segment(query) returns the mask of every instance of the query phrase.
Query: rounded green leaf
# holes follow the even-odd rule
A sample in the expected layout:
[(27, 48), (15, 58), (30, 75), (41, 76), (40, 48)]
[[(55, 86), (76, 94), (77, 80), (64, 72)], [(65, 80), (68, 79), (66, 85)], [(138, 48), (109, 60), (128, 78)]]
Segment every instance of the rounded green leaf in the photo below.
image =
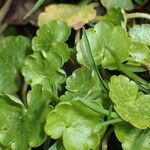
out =
[(142, 24), (141, 26), (139, 25), (134, 25), (131, 29), (130, 27), (129, 33), (129, 37), (130, 35), (132, 39), (143, 43), (149, 45), (150, 45), (150, 35), (149, 37), (150, 33), (150, 25), (148, 24)]
[(66, 43), (65, 42), (68, 38), (70, 34), (70, 29), (65, 22), (61, 21), (50, 21), (49, 23), (40, 27), (38, 31), (37, 29), (37, 36), (33, 38), (32, 43), (32, 47), (34, 51), (44, 51), (48, 52), (49, 51), (54, 52), (61, 56), (64, 62), (66, 62), (69, 58), (69, 49)]
[(62, 96), (59, 98), (63, 101), (70, 101), (76, 98), (82, 98), (87, 96), (93, 93), (98, 92), (100, 95), (101, 93), (101, 89), (99, 87), (99, 82), (96, 76), (93, 71), (92, 72), (89, 68), (85, 67), (81, 67), (83, 68), (76, 69), (71, 76), (68, 77), (66, 81), (66, 88), (68, 91), (64, 93), (66, 94)]
[(75, 101), (77, 102), (69, 103), (61, 103), (55, 107), (55, 109), (51, 112), (49, 114), (46, 121), (45, 130), (48, 135), (55, 139), (59, 138), (62, 136), (65, 149), (68, 150), (72, 149), (73, 150), (78, 150), (78, 149), (82, 150), (86, 150), (95, 149), (98, 145), (100, 141), (100, 137), (102, 136), (102, 128), (99, 126), (102, 121), (102, 116), (101, 116), (85, 106), (79, 102)]
[(150, 62), (150, 50), (147, 45), (144, 44), (140, 42), (132, 41), (129, 52), (130, 56), (128, 59), (128, 63), (130, 64), (130, 63), (132, 64), (133, 62), (137, 64), (137, 63), (142, 65), (146, 67), (148, 67), (148, 66)]
[(109, 84), (110, 92), (109, 94), (111, 99), (114, 103), (115, 105), (114, 107), (117, 112), (125, 121), (129, 122), (134, 126), (138, 128), (144, 129), (148, 127), (150, 127), (150, 118), (148, 114), (149, 114), (150, 108), (150, 95), (141, 93), (142, 92), (138, 92), (138, 87), (134, 81), (129, 81), (129, 79), (125, 76), (122, 75), (118, 76), (114, 76), (111, 78), (111, 82)]
[[(94, 29), (91, 28), (86, 31), (89, 42), (91, 49), (92, 54), (95, 62), (97, 66), (101, 64), (105, 68), (107, 68), (111, 70), (118, 68), (118, 66), (116, 63), (116, 62), (110, 53), (106, 50), (106, 46), (112, 49), (118, 57), (121, 62), (123, 62), (128, 59), (127, 58), (129, 54), (130, 42), (129, 37), (128, 39), (127, 33), (123, 28), (119, 26), (113, 27), (113, 25), (109, 23), (101, 22), (94, 26)], [(78, 43), (76, 48), (77, 50), (77, 59), (79, 63), (85, 66), (89, 66), (88, 55), (87, 55), (85, 46), (84, 42), (83, 37), (82, 38)]]
[[(114, 27), (110, 34), (109, 35), (105, 44), (106, 45), (113, 50), (121, 62), (123, 62), (128, 59), (127, 58), (129, 55), (130, 41), (127, 35), (127, 33), (122, 27), (118, 26)], [(102, 66), (105, 68), (107, 68), (111, 70), (115, 69), (119, 66), (116, 65), (116, 61), (112, 56), (106, 49), (104, 53), (104, 58), (102, 62)]]
[[(109, 36), (108, 35), (109, 32), (109, 35), (112, 29), (112, 26), (108, 24), (102, 22), (97, 24), (94, 27), (94, 29), (90, 28), (91, 29), (86, 30), (87, 35), (90, 45), (93, 57), (96, 64), (96, 65), (100, 65), (103, 59), (104, 55), (104, 46), (106, 42), (107, 41)], [(85, 66), (89, 65), (88, 58), (85, 47), (83, 39), (83, 35), (82, 38), (77, 44), (77, 48), (76, 46), (77, 52), (77, 59), (79, 63)]]
[(59, 88), (60, 84), (62, 84), (65, 80), (65, 73), (61, 68), (63, 64), (62, 65), (62, 60), (60, 56), (57, 54), (53, 52), (49, 52), (43, 55), (41, 52), (36, 52), (32, 55), (27, 57), (27, 58), (23, 67), (23, 68), (22, 72), (25, 78), (26, 82), (32, 86), (39, 84), (43, 85), (43, 88), (49, 91), (54, 92)]

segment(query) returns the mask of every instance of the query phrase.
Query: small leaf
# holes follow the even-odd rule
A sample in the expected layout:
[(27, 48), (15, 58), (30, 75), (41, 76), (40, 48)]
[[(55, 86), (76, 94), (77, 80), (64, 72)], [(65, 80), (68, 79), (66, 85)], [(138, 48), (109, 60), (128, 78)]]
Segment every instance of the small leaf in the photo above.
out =
[(125, 20), (122, 12), (120, 8), (111, 8), (103, 18), (102, 21), (104, 21), (106, 23), (110, 23), (114, 25), (115, 26), (121, 26), (122, 24), (122, 22), (123, 24)]
[(18, 72), (20, 72), (21, 69), (24, 62), (25, 58), (30, 52), (29, 47), (30, 49), (30, 42), (28, 38), (21, 36), (7, 36), (9, 37), (2, 38), (0, 42), (0, 68), (1, 72), (0, 73), (0, 92), (14, 93), (19, 89), (20, 85), (20, 80)]
[(55, 109), (48, 115), (45, 128), (46, 133), (50, 136), (55, 139), (62, 137), (64, 146), (66, 150), (72, 150), (70, 149), (79, 150), (84, 150), (95, 149), (98, 145), (100, 141), (100, 139), (103, 133), (102, 132), (102, 128), (99, 127), (99, 124), (103, 121), (102, 116), (99, 115), (93, 111), (82, 104), (76, 101), (77, 102), (69, 103), (61, 103), (55, 107)]
[(67, 92), (66, 91), (65, 95), (64, 95), (59, 98), (63, 101), (70, 101), (76, 99), (85, 97), (93, 93), (99, 93), (100, 96), (101, 92), (101, 89), (99, 89), (99, 83), (97, 78), (95, 74), (91, 70), (86, 67), (81, 67), (83, 68), (80, 68), (74, 71), (72, 75), (67, 78), (66, 82), (66, 86)]
[(149, 150), (150, 144), (150, 132), (147, 130), (142, 130), (134, 127), (129, 124), (125, 123), (119, 123), (121, 124), (116, 124), (115, 127), (115, 133), (117, 137), (122, 144), (122, 146), (123, 150)]
[(86, 24), (93, 20), (96, 16), (96, 10), (94, 10), (94, 7), (98, 5), (96, 3), (92, 3), (88, 5), (78, 6), (79, 5), (64, 4), (53, 4), (46, 7), (45, 12), (41, 13), (38, 20), (38, 23), (41, 27), (41, 25), (46, 24), (51, 20), (60, 20), (65, 21), (68, 25), (68, 26), (72, 27), (76, 30), (80, 29), (81, 28)]
[(134, 25), (129, 31), (129, 37), (130, 35), (132, 39), (143, 43), (149, 45), (150, 45), (150, 35), (149, 37), (150, 33), (150, 25), (148, 24), (142, 24), (141, 26), (139, 25)]
[(140, 42), (132, 41), (129, 52), (130, 56), (128, 60), (130, 64), (130, 60), (132, 64), (132, 62), (133, 62), (143, 65), (147, 67), (150, 62), (150, 50), (147, 45), (144, 44)]
[(38, 31), (37, 29), (37, 36), (33, 38), (32, 43), (32, 47), (34, 51), (43, 51), (47, 52), (49, 51), (54, 52), (61, 56), (64, 62), (66, 62), (69, 58), (69, 49), (66, 43), (65, 42), (68, 38), (70, 34), (70, 29), (65, 22), (59, 21), (50, 21), (49, 23), (40, 27)]
[(28, 97), (29, 108), (27, 109), (24, 107), (20, 100), (10, 95), (0, 95), (0, 124), (0, 145), (2, 145), (7, 148), (9, 147), (12, 150), (23, 150), (28, 150), (32, 147), (36, 147), (42, 144), (45, 139), (44, 129), (44, 125), (46, 117), (48, 113), (52, 109), (47, 105), (50, 101), (50, 96), (49, 92), (45, 91), (43, 91), (42, 87), (39, 85), (37, 85), (29, 92)]
[(115, 105), (114, 107), (117, 112), (125, 121), (129, 122), (134, 126), (138, 128), (145, 129), (148, 127), (150, 127), (150, 118), (148, 114), (149, 114), (150, 108), (150, 95), (141, 93), (142, 92), (138, 92), (138, 87), (134, 81), (129, 81), (129, 79), (125, 76), (121, 75), (119, 76), (112, 76), (111, 81), (109, 84), (110, 92), (109, 94), (111, 99), (114, 103)]
[(123, 9), (128, 11), (133, 9), (133, 5), (132, 0), (101, 0), (101, 3), (108, 9), (112, 8), (110, 7), (119, 8), (123, 8)]
[(25, 78), (26, 82), (32, 86), (39, 84), (43, 85), (43, 88), (53, 93), (56, 93), (61, 83), (62, 84), (65, 80), (66, 75), (65, 73), (61, 68), (63, 65), (61, 57), (57, 54), (53, 52), (47, 52), (45, 57), (41, 52), (36, 52), (32, 55), (28, 56), (23, 67), (23, 68), (22, 72)]

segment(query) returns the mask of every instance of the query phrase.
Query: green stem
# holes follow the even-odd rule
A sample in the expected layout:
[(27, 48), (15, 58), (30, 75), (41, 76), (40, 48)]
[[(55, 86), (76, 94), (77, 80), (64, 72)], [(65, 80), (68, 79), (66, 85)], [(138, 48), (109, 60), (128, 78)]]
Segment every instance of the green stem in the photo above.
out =
[(26, 83), (24, 82), (22, 87), (21, 94), (23, 103), (26, 108), (28, 108), (27, 100), (26, 96), (27, 90), (28, 87)]
[(90, 45), (86, 32), (84, 28), (83, 29), (83, 39), (85, 46), (85, 48), (86, 50), (89, 63), (89, 64), (92, 70), (93, 69), (94, 70), (99, 79), (99, 83), (101, 88), (102, 88), (105, 93), (108, 93), (108, 89), (106, 84), (102, 78), (101, 74), (100, 74), (98, 69), (95, 63), (92, 53)]
[(80, 102), (91, 109), (100, 114), (102, 114), (108, 116), (110, 115), (110, 119), (111, 118), (119, 118), (119, 115), (115, 112), (111, 112), (111, 115), (110, 112), (110, 111), (98, 106), (93, 103), (93, 102), (81, 99)]
[(119, 123), (123, 121), (121, 118), (116, 118), (118, 119), (114, 119), (107, 121), (103, 122), (98, 126), (101, 127), (108, 126), (109, 125)]
[(150, 14), (144, 13), (129, 13), (131, 14), (127, 14), (125, 15), (127, 19), (139, 18), (143, 18), (148, 19), (150, 20)]
[(26, 19), (34, 13), (46, 0), (38, 0), (34, 6), (32, 8), (23, 18), (24, 19)]

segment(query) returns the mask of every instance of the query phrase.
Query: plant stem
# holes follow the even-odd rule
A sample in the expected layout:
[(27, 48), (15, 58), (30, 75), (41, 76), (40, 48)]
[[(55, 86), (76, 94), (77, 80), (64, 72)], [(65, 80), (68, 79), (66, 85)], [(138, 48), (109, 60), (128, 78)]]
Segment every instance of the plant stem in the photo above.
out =
[(108, 116), (109, 114), (111, 119), (112, 118), (117, 118), (118, 120), (119, 116), (116, 112), (111, 112), (111, 115), (110, 112), (110, 111), (98, 106), (93, 103), (93, 102), (81, 99), (80, 102), (91, 109), (100, 114), (107, 115)]
[(32, 8), (23, 18), (24, 19), (26, 19), (34, 13), (45, 1), (46, 0), (38, 0), (34, 6)]
[(26, 96), (27, 89), (28, 87), (26, 83), (24, 82), (22, 87), (21, 94), (22, 100), (25, 107), (28, 108), (28, 106)]
[(125, 15), (127, 19), (139, 18), (143, 18), (148, 19), (150, 20), (150, 14), (144, 13), (129, 13), (131, 14), (127, 14)]
[(120, 118), (116, 118), (118, 119), (114, 119), (107, 121), (103, 122), (99, 125), (100, 127), (107, 126), (111, 124), (114, 124), (124, 121)]
[(79, 28), (76, 32), (75, 39), (75, 45), (78, 43), (80, 39), (80, 38), (81, 33), (80, 35), (81, 31)]
[(8, 11), (10, 6), (11, 6), (12, 0), (7, 0), (4, 4), (4, 5), (0, 10), (0, 27), (2, 23), (2, 22), (4, 19)]

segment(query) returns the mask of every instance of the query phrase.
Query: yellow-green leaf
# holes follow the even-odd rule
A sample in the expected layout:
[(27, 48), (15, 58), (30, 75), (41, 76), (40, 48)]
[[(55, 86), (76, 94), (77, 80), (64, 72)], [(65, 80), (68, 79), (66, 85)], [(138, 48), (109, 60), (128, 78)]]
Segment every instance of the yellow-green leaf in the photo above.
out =
[(46, 24), (51, 20), (60, 20), (65, 21), (68, 25), (68, 26), (72, 27), (76, 30), (81, 28), (86, 24), (93, 20), (96, 16), (96, 10), (93, 8), (97, 5), (96, 3), (92, 3), (92, 4), (82, 6), (67, 4), (54, 4), (50, 5), (45, 8), (45, 12), (44, 12), (39, 15), (38, 22), (39, 26), (44, 25), (42, 24)]

